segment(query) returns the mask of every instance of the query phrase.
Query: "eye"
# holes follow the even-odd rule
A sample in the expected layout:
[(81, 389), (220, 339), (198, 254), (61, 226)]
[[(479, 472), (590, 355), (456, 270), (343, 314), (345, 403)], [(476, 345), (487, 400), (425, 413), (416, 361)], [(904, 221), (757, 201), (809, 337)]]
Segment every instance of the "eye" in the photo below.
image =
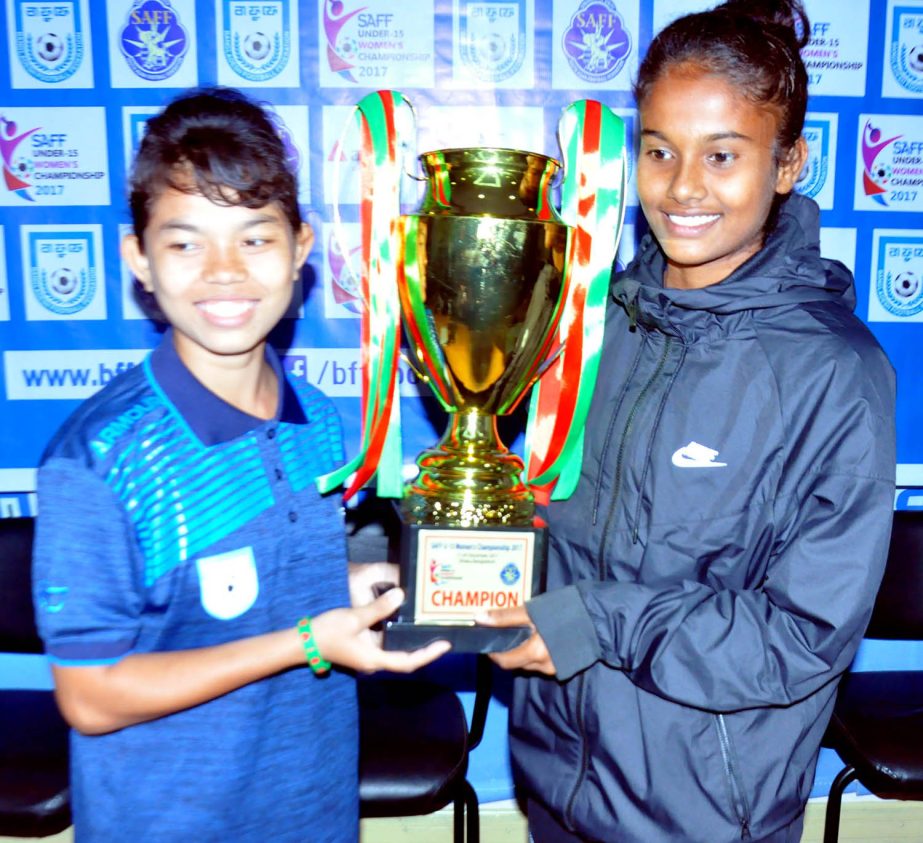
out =
[(726, 166), (732, 163), (737, 159), (737, 155), (734, 153), (726, 151), (720, 151), (713, 153), (709, 156), (711, 161), (720, 166)]
[(668, 150), (663, 148), (656, 147), (650, 148), (645, 151), (646, 156), (655, 161), (666, 161), (672, 159), (672, 153)]
[(180, 241), (179, 240), (168, 243), (167, 247), (169, 251), (180, 253), (189, 253), (195, 250), (198, 246), (194, 242), (188, 241)]

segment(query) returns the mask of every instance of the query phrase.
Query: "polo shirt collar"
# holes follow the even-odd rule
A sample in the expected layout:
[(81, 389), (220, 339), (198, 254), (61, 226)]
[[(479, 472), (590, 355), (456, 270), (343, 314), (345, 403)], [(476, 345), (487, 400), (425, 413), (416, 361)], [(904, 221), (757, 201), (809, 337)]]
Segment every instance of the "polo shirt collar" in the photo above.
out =
[(266, 420), (247, 414), (226, 402), (206, 387), (190, 372), (177, 353), (173, 339), (173, 329), (169, 328), (157, 348), (152, 352), (150, 360), (151, 370), (158, 385), (176, 410), (204, 445), (209, 446), (230, 441), (265, 425), (273, 426), (279, 423), (304, 424), (308, 421), (294, 390), (284, 374), (277, 353), (266, 343), (266, 359), (276, 375), (279, 391), (276, 413), (273, 419)]

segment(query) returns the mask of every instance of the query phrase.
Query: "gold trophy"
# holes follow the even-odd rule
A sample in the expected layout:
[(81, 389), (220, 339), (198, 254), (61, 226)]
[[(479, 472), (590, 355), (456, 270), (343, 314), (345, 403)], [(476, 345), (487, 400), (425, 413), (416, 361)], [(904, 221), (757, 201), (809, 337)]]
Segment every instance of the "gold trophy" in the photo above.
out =
[(401, 581), (407, 596), (398, 618), (385, 625), (385, 647), (409, 649), (439, 638), (449, 638), (455, 650), (496, 651), (507, 649), (527, 637), (529, 629), (476, 627), (472, 618), (480, 610), (521, 605), (542, 586), (546, 529), (534, 526), (534, 499), (523, 480), (523, 461), (504, 446), (497, 432), (497, 416), (511, 413), (541, 372), (554, 345), (551, 334), (562, 303), (564, 262), (568, 230), (551, 204), (550, 189), (560, 164), (547, 156), (507, 149), (465, 148), (434, 151), (419, 156), (428, 180), (420, 211), (400, 217), (403, 265), (397, 280), (410, 362), (450, 414), (446, 430), (438, 444), (418, 456), (419, 475), (407, 488), (399, 507), (402, 521)]
[[(583, 425), (595, 379), (610, 272), (623, 219), (626, 164), (624, 124), (600, 103), (586, 100), (567, 107), (558, 126), (566, 174), (561, 192), (567, 225), (552, 203), (552, 187), (562, 165), (546, 155), (501, 148), (445, 148), (418, 156), (425, 175), (425, 194), (416, 213), (401, 213), (398, 185), (404, 183), (398, 150), (402, 116), (411, 109), (399, 93), (383, 91), (368, 95), (357, 107), (362, 135), (363, 326), (363, 441), (356, 459), (317, 481), (322, 491), (330, 491), (350, 476), (347, 499), (377, 473), (379, 497), (398, 497), (401, 522), (400, 577), (407, 598), (396, 616), (385, 623), (384, 647), (409, 650), (445, 638), (457, 652), (497, 652), (516, 646), (530, 635), (529, 627), (497, 628), (476, 625), (473, 617), (486, 610), (521, 606), (543, 587), (547, 530), (536, 522), (532, 486), (551, 498), (569, 496), (579, 474)], [(399, 404), (393, 397), (401, 322), (408, 360), (450, 416), (441, 440), (417, 457), (418, 477), (405, 486), (400, 478)], [(541, 387), (533, 397), (526, 437), (528, 467), (499, 440), (496, 417), (511, 413), (540, 377)]]

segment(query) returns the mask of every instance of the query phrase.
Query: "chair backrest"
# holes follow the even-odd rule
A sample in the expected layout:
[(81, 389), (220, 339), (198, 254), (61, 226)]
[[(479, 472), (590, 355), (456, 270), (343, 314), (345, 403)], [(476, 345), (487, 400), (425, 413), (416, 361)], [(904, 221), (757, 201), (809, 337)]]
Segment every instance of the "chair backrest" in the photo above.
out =
[(881, 587), (878, 593), (866, 637), (871, 638), (897, 640), (923, 640), (923, 510), (895, 511), (891, 539), (886, 568)]
[(34, 519), (30, 517), (0, 518), (0, 652), (23, 653), (43, 653), (43, 644), (36, 630), (31, 591), (31, 563), (34, 528)]

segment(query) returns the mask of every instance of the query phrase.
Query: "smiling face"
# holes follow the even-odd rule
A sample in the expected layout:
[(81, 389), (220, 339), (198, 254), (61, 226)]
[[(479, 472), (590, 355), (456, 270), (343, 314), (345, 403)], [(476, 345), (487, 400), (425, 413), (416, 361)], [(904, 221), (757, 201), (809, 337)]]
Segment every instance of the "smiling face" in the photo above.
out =
[(762, 247), (764, 229), (775, 195), (791, 192), (807, 152), (803, 138), (778, 161), (776, 145), (778, 115), (775, 109), (749, 101), (721, 78), (681, 64), (666, 71), (650, 88), (640, 107), (641, 143), (637, 177), (640, 204), (651, 229), (668, 259), (663, 282), (667, 287), (700, 288), (720, 282)]
[(210, 371), (252, 361), (261, 366), (266, 337), (288, 309), (294, 285), (314, 239), (311, 229), (306, 223), (295, 233), (277, 202), (257, 209), (216, 204), (199, 194), (189, 194), (170, 188), (158, 196), (152, 206), (142, 245), (133, 234), (123, 240), (122, 255), (143, 287), (152, 294), (174, 329), (174, 342), (180, 358), (199, 379), (208, 385)]

